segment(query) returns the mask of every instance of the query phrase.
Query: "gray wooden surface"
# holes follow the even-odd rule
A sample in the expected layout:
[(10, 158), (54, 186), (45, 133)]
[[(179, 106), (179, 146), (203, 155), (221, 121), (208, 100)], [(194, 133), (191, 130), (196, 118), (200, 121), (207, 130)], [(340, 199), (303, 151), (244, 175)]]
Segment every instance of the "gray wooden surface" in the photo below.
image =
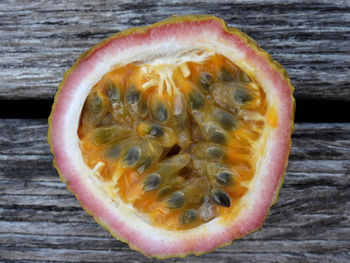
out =
[[(270, 215), (261, 230), (233, 243), (229, 246), (199, 257), (191, 256), (185, 259), (170, 259), (166, 262), (263, 262), (350, 262), (350, 180), (349, 176), (350, 162), (350, 124), (296, 124), (289, 166), (278, 202), (272, 209)], [(60, 180), (52, 166), (52, 160), (46, 140), (47, 125), (45, 120), (19, 120), (9, 119), (0, 121), (0, 193), (0, 259), (25, 262), (30, 261), (61, 261), (76, 262), (81, 260), (91, 262), (156, 262), (156, 259), (148, 259), (137, 252), (130, 250), (126, 244), (116, 240), (81, 209), (79, 203)]]
[[(109, 35), (132, 26), (140, 26), (159, 21), (173, 14), (214, 14), (226, 20), (230, 26), (238, 27), (251, 36), (278, 61), (286, 66), (294, 84), (297, 103), (301, 101), (324, 101), (327, 108), (327, 101), (350, 101), (350, 1), (279, 1), (275, 0), (253, 1), (146, 1), (67, 1), (27, 1), (1, 0), (0, 5), (0, 103), (9, 100), (51, 100), (64, 73), (74, 62), (79, 54)], [(270, 215), (261, 230), (236, 241), (231, 245), (200, 257), (190, 256), (184, 259), (175, 258), (163, 261), (171, 262), (350, 262), (350, 123), (296, 123), (290, 160), (285, 180), (278, 202), (271, 210)], [(0, 119), (0, 262), (161, 262), (156, 259), (148, 259), (114, 238), (81, 209), (79, 203), (60, 181), (52, 165), (52, 159), (46, 139), (47, 119)]]
[(292, 78), (292, 82), (297, 88), (295, 94), (297, 99), (340, 100), (350, 100), (350, 51), (349, 47), (350, 37), (350, 1), (313, 1), (309, 0), (287, 1), (268, 0), (262, 1), (227, 1), (223, 0), (191, 1), (169, 1), (165, 0), (143, 1), (78, 1), (53, 1), (41, 0), (31, 1), (1, 0), (0, 8), (0, 99), (52, 98), (65, 71), (71, 66), (81, 53), (110, 35), (132, 26), (141, 26), (156, 22), (175, 14), (214, 14), (226, 20), (229, 26), (238, 27), (252, 37), (278, 61), (284, 65)]

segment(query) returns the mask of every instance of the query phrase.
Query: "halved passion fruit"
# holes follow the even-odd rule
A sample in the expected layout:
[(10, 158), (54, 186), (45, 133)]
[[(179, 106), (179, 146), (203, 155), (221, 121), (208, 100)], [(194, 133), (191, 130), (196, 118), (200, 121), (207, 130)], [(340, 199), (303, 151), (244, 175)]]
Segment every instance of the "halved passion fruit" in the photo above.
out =
[(49, 139), (56, 166), (62, 178), (81, 203), (85, 210), (116, 237), (148, 256), (165, 257), (204, 253), (224, 245), (261, 227), (270, 207), (275, 201), (282, 182), (290, 148), (290, 138), (293, 127), (294, 101), (292, 94), (293, 89), (284, 69), (265, 52), (257, 47), (256, 43), (237, 29), (228, 28), (222, 20), (211, 16), (190, 16), (186, 17), (174, 17), (148, 27), (127, 30), (115, 35), (99, 44), (83, 55), (67, 73), (58, 91), (50, 118)]

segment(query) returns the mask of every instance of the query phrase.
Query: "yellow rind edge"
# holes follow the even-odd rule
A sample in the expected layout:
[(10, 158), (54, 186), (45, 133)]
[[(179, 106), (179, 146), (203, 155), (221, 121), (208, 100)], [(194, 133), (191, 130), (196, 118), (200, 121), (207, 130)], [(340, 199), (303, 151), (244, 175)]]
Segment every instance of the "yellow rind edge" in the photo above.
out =
[[(77, 200), (81, 203), (77, 196), (69, 187), (68, 183), (61, 174), (56, 164), (55, 158), (51, 144), (51, 123), (52, 113), (55, 109), (57, 100), (68, 75), (77, 68), (81, 61), (87, 58), (98, 49), (105, 45), (110, 41), (120, 37), (136, 33), (141, 33), (145, 34), (150, 29), (167, 24), (196, 21), (209, 20), (214, 20), (218, 21), (226, 32), (237, 35), (250, 47), (267, 60), (273, 67), (277, 71), (281, 73), (284, 79), (288, 84), (291, 92), (292, 106), (292, 116), (290, 125), (291, 135), (294, 130), (294, 120), (296, 105), (295, 99), (293, 95), (294, 88), (291, 84), (290, 79), (286, 71), (282, 65), (273, 59), (271, 55), (258, 46), (257, 42), (241, 31), (239, 29), (228, 27), (224, 20), (212, 15), (195, 15), (179, 16), (175, 15), (151, 25), (142, 27), (136, 27), (124, 30), (109, 37), (103, 40), (96, 45), (81, 54), (73, 66), (64, 73), (64, 77), (57, 90), (54, 100), (51, 113), (48, 120), (48, 131), (47, 140), (50, 147), (50, 152), (54, 155), (53, 164), (59, 175), (61, 181), (67, 184), (66, 188), (73, 193)], [(274, 199), (270, 207), (267, 212), (264, 220), (259, 227), (226, 243), (218, 246), (212, 250), (198, 253), (194, 252), (191, 252), (180, 255), (159, 256), (155, 255), (145, 255), (144, 252), (131, 244), (126, 240), (115, 234), (102, 222), (89, 211), (85, 209), (85, 207), (81, 206), (86, 213), (92, 216), (99, 225), (108, 230), (113, 237), (123, 242), (128, 244), (130, 248), (139, 252), (146, 257), (150, 258), (153, 257), (160, 259), (166, 259), (175, 257), (184, 258), (187, 256), (192, 254), (198, 256), (208, 253), (210, 253), (217, 249), (231, 245), (235, 240), (240, 239), (262, 228), (263, 225), (270, 211), (272, 205), (276, 204), (278, 196), (283, 184), (285, 173), (281, 176), (278, 188), (276, 190)], [(289, 149), (285, 164), (285, 170), (287, 167), (289, 154), (291, 146), (291, 138), (289, 144)]]

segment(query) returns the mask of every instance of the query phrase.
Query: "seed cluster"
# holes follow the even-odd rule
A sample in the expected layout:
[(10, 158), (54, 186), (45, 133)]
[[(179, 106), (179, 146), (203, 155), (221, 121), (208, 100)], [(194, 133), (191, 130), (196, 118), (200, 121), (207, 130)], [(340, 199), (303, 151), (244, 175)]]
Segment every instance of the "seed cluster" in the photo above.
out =
[[(172, 85), (171, 89), (161, 88), (156, 74), (145, 74), (145, 66), (132, 63), (107, 73), (91, 91), (86, 100), (82, 113), (78, 134), (81, 141), (81, 148), (84, 159), (87, 164), (103, 182), (113, 186), (112, 197), (118, 196), (126, 203), (130, 203), (140, 212), (148, 216), (154, 224), (169, 229), (184, 229), (196, 227), (218, 216), (224, 215), (232, 211), (246, 191), (254, 174), (256, 157), (254, 144), (260, 137), (265, 124), (266, 106), (265, 94), (258, 84), (222, 55), (213, 55), (200, 63), (188, 62), (173, 68), (171, 81), (167, 81), (164, 85)], [(148, 71), (152, 71), (151, 65)]]

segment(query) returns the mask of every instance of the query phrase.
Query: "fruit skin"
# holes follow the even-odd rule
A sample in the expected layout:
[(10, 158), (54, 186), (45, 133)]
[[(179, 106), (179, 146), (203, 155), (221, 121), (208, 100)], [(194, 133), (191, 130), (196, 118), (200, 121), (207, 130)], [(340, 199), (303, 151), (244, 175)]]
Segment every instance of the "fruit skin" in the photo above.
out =
[[(176, 256), (183, 257), (191, 253), (199, 255), (230, 244), (234, 240), (261, 228), (272, 204), (276, 202), (279, 190), (282, 184), (291, 145), (290, 137), (293, 130), (293, 121), (295, 109), (295, 101), (292, 94), (294, 89), (291, 84), (287, 74), (281, 65), (272, 60), (271, 56), (257, 46), (256, 42), (237, 29), (227, 27), (224, 21), (212, 16), (194, 15), (192, 16), (175, 16), (147, 27), (129, 29), (114, 35), (82, 54), (73, 67), (66, 72), (57, 92), (49, 121), (48, 141), (54, 157), (54, 165), (58, 171), (62, 181), (67, 183), (67, 188), (75, 194), (85, 211), (93, 216), (98, 223), (109, 230), (114, 237), (128, 243), (130, 247), (150, 257), (166, 258)], [(231, 48), (233, 53), (237, 51), (244, 56), (244, 60), (235, 61), (239, 66), (257, 77), (258, 82), (271, 84), (271, 96), (270, 100), (277, 104), (278, 120), (276, 126), (270, 129), (264, 153), (264, 161), (240, 209), (231, 217), (223, 219), (217, 218), (195, 229), (178, 232), (154, 228), (139, 219), (135, 213), (131, 213), (121, 204), (114, 205), (95, 184), (96, 179), (90, 176), (91, 172), (83, 162), (80, 154), (76, 133), (83, 101), (81, 97), (86, 94), (84, 83), (86, 77), (97, 68), (98, 63), (104, 63), (103, 59), (110, 56), (122, 56), (130, 50), (146, 43), (150, 45), (172, 38), (180, 42), (193, 39), (206, 33)]]

